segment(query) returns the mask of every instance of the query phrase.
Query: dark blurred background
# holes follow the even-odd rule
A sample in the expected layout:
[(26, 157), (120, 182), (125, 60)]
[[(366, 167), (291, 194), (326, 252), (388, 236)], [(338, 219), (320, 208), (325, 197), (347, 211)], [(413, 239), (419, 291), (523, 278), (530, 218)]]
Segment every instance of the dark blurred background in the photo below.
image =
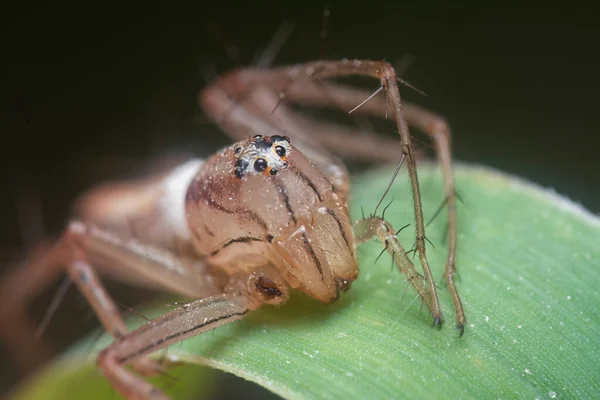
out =
[[(196, 94), (213, 75), (237, 66), (249, 65), (284, 20), (294, 24), (294, 32), (276, 58), (276, 65), (302, 62), (318, 58), (362, 58), (413, 61), (402, 77), (429, 94), (427, 98), (402, 87), (403, 96), (445, 116), (452, 126), (456, 159), (491, 166), (526, 178), (562, 193), (596, 213), (600, 211), (599, 171), (600, 117), (598, 97), (600, 90), (597, 22), (586, 23), (587, 8), (569, 4), (569, 10), (545, 6), (515, 9), (463, 6), (453, 4), (386, 2), (350, 5), (345, 2), (268, 2), (222, 2), (183, 10), (156, 6), (101, 5), (35, 5), (31, 3), (3, 4), (0, 9), (1, 37), (0, 144), (0, 245), (2, 269), (42, 234), (56, 234), (64, 226), (73, 197), (98, 181), (129, 175), (148, 160), (174, 151), (208, 155), (228, 139), (206, 121), (196, 103)], [(59, 312), (47, 336), (61, 346), (73, 340), (74, 335), (95, 325), (92, 317), (84, 328), (68, 325), (69, 313)], [(1, 358), (0, 391), (18, 377), (6, 356)], [(329, 8), (326, 39), (322, 39), (323, 12)], [(37, 204), (41, 204), (44, 230), (38, 230)], [(86, 315), (85, 306), (79, 304), (76, 315)]]

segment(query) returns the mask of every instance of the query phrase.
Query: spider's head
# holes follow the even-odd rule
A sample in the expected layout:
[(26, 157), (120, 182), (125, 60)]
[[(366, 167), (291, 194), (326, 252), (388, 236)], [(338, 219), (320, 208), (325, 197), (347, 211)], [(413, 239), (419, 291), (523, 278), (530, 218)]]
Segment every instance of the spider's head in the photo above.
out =
[(269, 136), (255, 135), (252, 139), (238, 144), (234, 151), (234, 156), (236, 157), (234, 173), (237, 178), (242, 179), (253, 174), (276, 175), (282, 170), (290, 166), (287, 160), (292, 150), (290, 139), (286, 136), (275, 135)]

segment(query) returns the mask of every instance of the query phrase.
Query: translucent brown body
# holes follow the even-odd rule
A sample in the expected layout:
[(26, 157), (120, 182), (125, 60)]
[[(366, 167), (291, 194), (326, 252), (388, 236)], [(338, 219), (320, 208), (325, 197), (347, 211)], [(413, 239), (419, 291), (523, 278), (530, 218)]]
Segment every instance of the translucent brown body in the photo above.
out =
[(246, 273), (265, 265), (272, 265), (291, 287), (300, 289), (325, 303), (337, 298), (338, 288), (355, 279), (358, 274), (358, 267), (354, 252), (352, 228), (344, 199), (337, 195), (332, 185), (315, 166), (298, 151), (292, 148), (287, 159), (288, 165), (274, 175), (258, 173), (238, 178), (232, 174), (236, 160), (235, 149), (250, 147), (265, 141), (262, 136), (232, 145), (206, 162), (189, 187), (186, 198), (186, 212), (195, 247), (210, 265), (216, 266), (229, 274)]
[[(131, 364), (139, 375), (161, 372), (161, 366), (145, 356), (159, 349), (240, 318), (263, 305), (282, 303), (288, 298), (290, 288), (301, 290), (323, 302), (331, 302), (359, 276), (355, 245), (377, 237), (432, 314), (435, 325), (441, 326), (443, 319), (434, 282), (426, 256), (425, 235), (417, 171), (406, 120), (433, 137), (444, 174), (449, 233), (445, 276), (457, 313), (457, 327), (461, 336), (466, 320), (453, 278), (457, 238), (456, 197), (452, 176), (448, 129), (443, 120), (417, 107), (401, 104), (393, 68), (385, 62), (343, 60), (311, 63), (272, 70), (239, 70), (224, 76), (201, 93), (200, 102), (209, 115), (238, 142), (206, 160), (191, 160), (160, 175), (140, 181), (108, 185), (89, 192), (75, 208), (79, 219), (71, 222), (63, 236), (53, 246), (44, 248), (0, 284), (0, 334), (17, 356), (28, 354), (33, 357), (19, 359), (26, 368), (45, 350), (40, 342), (33, 339), (34, 325), (25, 317), (24, 304), (64, 271), (84, 294), (105, 328), (117, 339), (98, 356), (98, 367), (118, 392), (131, 399), (166, 399), (161, 392), (124, 366)], [(405, 162), (409, 172), (414, 201), (416, 241), (414, 245), (423, 269), (423, 276), (415, 269), (389, 223), (375, 215), (351, 225), (347, 205), (350, 186), (347, 171), (335, 154), (365, 159)], [(196, 300), (129, 332), (116, 306), (99, 280), (98, 273), (139, 285), (182, 294)], [(385, 117), (390, 111), (400, 135), (400, 142), (372, 134), (359, 136), (355, 129), (312, 119), (289, 108), (281, 99), (313, 106), (339, 106), (351, 109), (367, 98), (371, 99), (355, 111)], [(355, 74), (377, 77), (388, 95), (385, 99), (372, 99), (364, 91), (322, 80)], [(248, 139), (248, 131), (258, 135)]]

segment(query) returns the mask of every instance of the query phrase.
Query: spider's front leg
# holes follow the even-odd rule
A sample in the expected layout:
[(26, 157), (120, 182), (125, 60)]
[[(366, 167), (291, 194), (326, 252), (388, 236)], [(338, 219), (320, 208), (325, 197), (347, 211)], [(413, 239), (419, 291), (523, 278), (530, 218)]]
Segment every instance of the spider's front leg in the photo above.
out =
[(241, 319), (247, 314), (265, 304), (278, 304), (288, 299), (288, 287), (276, 270), (270, 267), (257, 268), (249, 275), (242, 275), (233, 277), (226, 288), (224, 294), (210, 297), (189, 303), (147, 323), (136, 330), (117, 340), (107, 348), (101, 352), (98, 358), (98, 366), (114, 388), (122, 395), (130, 399), (163, 400), (169, 399), (159, 390), (124, 367), (149, 354), (168, 346), (222, 325)]

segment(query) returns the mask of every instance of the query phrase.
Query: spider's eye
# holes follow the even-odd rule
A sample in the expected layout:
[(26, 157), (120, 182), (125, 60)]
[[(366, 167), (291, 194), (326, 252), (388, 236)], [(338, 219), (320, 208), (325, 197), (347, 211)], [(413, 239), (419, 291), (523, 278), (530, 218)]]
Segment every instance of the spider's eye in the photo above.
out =
[(263, 135), (256, 135), (252, 137), (254, 138), (252, 139), (259, 139), (263, 137)]
[(286, 154), (286, 149), (282, 146), (276, 146), (275, 149), (276, 153), (281, 157), (284, 157)]
[(238, 156), (240, 153), (242, 149), (243, 148), (239, 147), (235, 149), (234, 154), (236, 156)]
[(267, 161), (263, 158), (259, 158), (255, 161), (254, 165), (254, 169), (259, 172), (261, 172), (265, 171), (268, 165)]

